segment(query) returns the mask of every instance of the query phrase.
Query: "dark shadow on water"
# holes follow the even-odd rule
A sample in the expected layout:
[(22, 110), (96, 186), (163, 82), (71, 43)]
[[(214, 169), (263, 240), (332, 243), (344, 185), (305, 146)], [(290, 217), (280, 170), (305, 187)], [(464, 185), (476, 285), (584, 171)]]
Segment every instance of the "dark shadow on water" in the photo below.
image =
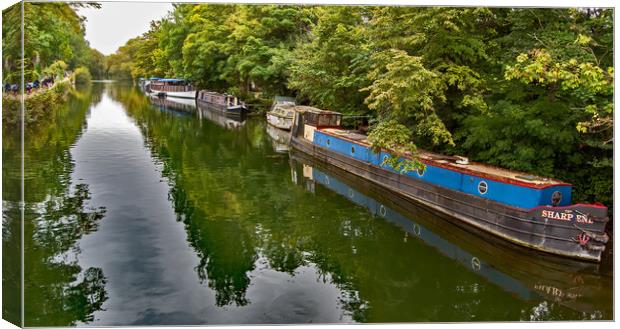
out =
[[(105, 215), (105, 209), (89, 207), (88, 202), (90, 195), (87, 185), (73, 183), (70, 177), (74, 166), (69, 150), (80, 136), (85, 127), (85, 118), (91, 105), (101, 100), (102, 86), (83, 86), (72, 92), (67, 102), (48, 116), (46, 122), (40, 122), (35, 126), (25, 128), (25, 146), (25, 233), (25, 326), (73, 325), (79, 322), (92, 322), (94, 312), (100, 309), (106, 298), (105, 277), (100, 268), (81, 269), (74, 257), (79, 253), (76, 243), (82, 236), (96, 230), (97, 224)], [(3, 317), (10, 319), (16, 318), (19, 309), (14, 302), (20, 291), (19, 278), (20, 213), (19, 206), (21, 182), (19, 172), (21, 158), (19, 137), (14, 134), (4, 134), (3, 139), (3, 278), (4, 304)]]

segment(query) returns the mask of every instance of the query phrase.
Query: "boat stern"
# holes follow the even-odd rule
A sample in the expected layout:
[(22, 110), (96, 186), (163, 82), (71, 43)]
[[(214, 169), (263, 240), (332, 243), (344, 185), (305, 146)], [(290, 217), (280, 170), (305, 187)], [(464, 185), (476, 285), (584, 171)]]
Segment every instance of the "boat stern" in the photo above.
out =
[(537, 222), (543, 222), (545, 225), (545, 243), (555, 249), (560, 249), (561, 253), (574, 256), (585, 259), (591, 260), (600, 261), (602, 253), (605, 251), (609, 238), (606, 232), (606, 226), (609, 221), (608, 210), (606, 206), (599, 204), (576, 204), (562, 207), (544, 206), (533, 208), (529, 213), (530, 220)]

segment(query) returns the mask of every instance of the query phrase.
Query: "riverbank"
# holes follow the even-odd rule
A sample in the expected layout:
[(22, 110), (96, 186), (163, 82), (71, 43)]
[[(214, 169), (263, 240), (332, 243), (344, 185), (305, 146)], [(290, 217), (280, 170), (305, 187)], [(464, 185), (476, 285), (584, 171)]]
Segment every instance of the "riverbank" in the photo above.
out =
[[(25, 123), (30, 124), (35, 123), (45, 118), (59, 105), (65, 102), (68, 94), (72, 87), (72, 78), (67, 78), (55, 83), (52, 87), (46, 90), (25, 96)], [(16, 97), (11, 95), (3, 94), (2, 99), (3, 110), (2, 111), (2, 118), (5, 125), (16, 125), (20, 122), (21, 102), (20, 94)]]

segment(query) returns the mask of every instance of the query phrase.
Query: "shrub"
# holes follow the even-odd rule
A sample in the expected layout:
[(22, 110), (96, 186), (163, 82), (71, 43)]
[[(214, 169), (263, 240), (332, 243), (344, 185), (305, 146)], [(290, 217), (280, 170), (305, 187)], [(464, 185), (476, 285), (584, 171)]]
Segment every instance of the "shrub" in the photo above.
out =
[(44, 75), (56, 77), (54, 78), (62, 78), (68, 66), (65, 62), (61, 60), (57, 60), (52, 64), (45, 69), (43, 71)]
[[(65, 80), (55, 84), (52, 88), (30, 95), (25, 98), (25, 122), (27, 126), (35, 125), (40, 122), (46, 120), (49, 116), (53, 115), (56, 108), (64, 103), (71, 88), (70, 82)], [(7, 94), (3, 94), (2, 99), (2, 112), (3, 128), (8, 129), (17, 129), (21, 121), (21, 97), (13, 97)]]
[(91, 75), (89, 70), (85, 67), (77, 67), (74, 73), (75, 84), (85, 84), (90, 83), (91, 79)]

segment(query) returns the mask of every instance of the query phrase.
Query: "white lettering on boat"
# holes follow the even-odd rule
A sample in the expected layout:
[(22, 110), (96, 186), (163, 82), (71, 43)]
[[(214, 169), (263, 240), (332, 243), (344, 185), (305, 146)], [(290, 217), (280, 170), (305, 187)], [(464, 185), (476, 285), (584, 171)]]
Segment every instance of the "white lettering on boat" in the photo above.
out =
[(593, 224), (593, 221), (586, 215), (578, 214), (576, 217), (576, 221), (579, 223)]
[(569, 213), (553, 211), (551, 210), (542, 210), (541, 217), (556, 220), (569, 221), (573, 219), (574, 215)]
[(576, 214), (565, 212), (561, 212), (550, 210), (542, 210), (541, 215), (542, 218), (547, 218), (555, 220), (566, 221), (570, 221), (574, 218), (577, 223), (593, 224), (593, 221), (587, 215), (583, 214)]

